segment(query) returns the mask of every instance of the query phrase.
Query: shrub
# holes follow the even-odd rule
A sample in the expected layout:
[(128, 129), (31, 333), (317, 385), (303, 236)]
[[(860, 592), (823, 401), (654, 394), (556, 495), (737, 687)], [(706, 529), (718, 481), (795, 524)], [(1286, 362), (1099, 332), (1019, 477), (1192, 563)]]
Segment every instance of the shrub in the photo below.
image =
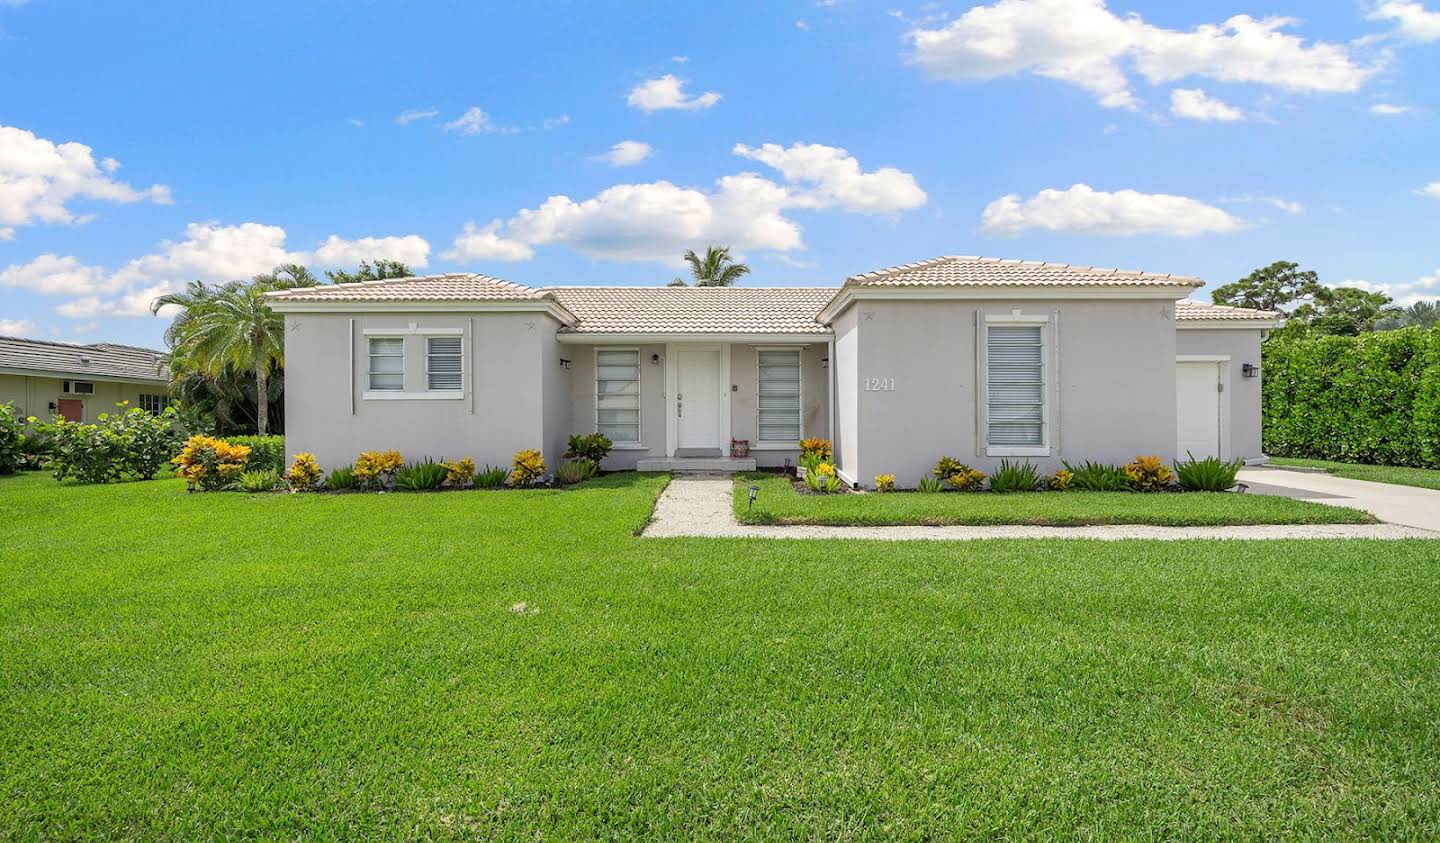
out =
[(833, 449), (831, 440), (814, 437), (802, 439), (799, 444), (802, 460), (807, 454), (818, 454), (821, 462), (830, 462), (833, 457)]
[(119, 455), (120, 469), (124, 474), (146, 480), (154, 478), (176, 453), (180, 446), (181, 435), (176, 427), (177, 413), (173, 407), (166, 407), (159, 415), (137, 408), (128, 408), (128, 402), (122, 402), (118, 414), (102, 414), (100, 424), (120, 440)]
[(1130, 490), (1128, 479), (1123, 468), (1113, 465), (1088, 461), (1078, 466), (1062, 461), (1066, 470), (1072, 474), (1069, 486), (1079, 490), (1113, 492)]
[(247, 464), (249, 470), (259, 470), (272, 469), (279, 475), (286, 471), (285, 452), (285, 436), (260, 436), (249, 435), (222, 437), (231, 444), (248, 446), (251, 450), (251, 455)]
[(933, 472), (934, 476), (938, 479), (942, 480), (968, 468), (963, 463), (949, 456), (942, 456), (937, 462)]
[(84, 483), (106, 483), (128, 476), (147, 480), (154, 477), (179, 449), (180, 436), (175, 427), (175, 412), (172, 407), (157, 415), (128, 406), (128, 402), (121, 402), (116, 413), (100, 413), (95, 424), (83, 424), (58, 417), (50, 423), (40, 423), (31, 418), (37, 432), (48, 440), (51, 457), (48, 464), (57, 479), (72, 478)]
[(238, 484), (243, 491), (253, 493), (258, 493), (274, 491), (280, 484), (281, 480), (278, 474), (273, 469), (266, 469), (255, 471), (245, 471), (239, 475)]
[(1235, 486), (1238, 472), (1244, 465), (1243, 459), (1225, 461), (1215, 457), (1197, 460), (1187, 452), (1188, 461), (1176, 462), (1175, 471), (1179, 485), (1186, 491), (1209, 491), (1216, 492), (1227, 491)]
[(956, 491), (979, 491), (983, 486), (986, 479), (985, 473), (964, 465), (960, 465), (955, 471), (944, 478), (945, 484)]
[(448, 470), (444, 464), (427, 458), (423, 461), (405, 464), (398, 469), (395, 475), (395, 488), (414, 492), (435, 490), (441, 488), (448, 476)]
[(584, 459), (592, 461), (598, 466), (610, 452), (613, 446), (612, 439), (599, 432), (585, 435), (573, 435), (569, 437), (567, 449), (563, 456), (568, 459)]
[(828, 494), (837, 492), (840, 487), (840, 481), (832, 464), (823, 461), (813, 470), (808, 470), (805, 479), (806, 485), (814, 492)]
[(355, 476), (353, 466), (343, 466), (333, 470), (325, 477), (324, 484), (326, 488), (332, 491), (338, 491), (356, 488), (359, 479)]
[(920, 493), (924, 493), (928, 494), (939, 493), (943, 490), (943, 486), (940, 480), (930, 475), (926, 475), (921, 478), (917, 485), (916, 491)]
[(1002, 459), (1000, 466), (990, 479), (990, 489), (995, 492), (1004, 493), (1034, 491), (1039, 487), (1040, 479), (1037, 468), (1030, 462), (1012, 463), (1007, 459)]
[(475, 474), (474, 483), (477, 488), (502, 488), (506, 484), (509, 474), (509, 470), (503, 467), (496, 467), (487, 465), (484, 469), (479, 471)]
[(564, 485), (570, 485), (581, 482), (594, 476), (598, 471), (598, 465), (590, 459), (564, 460), (557, 468), (555, 474), (556, 481)]
[(1068, 489), (1072, 481), (1074, 476), (1072, 472), (1066, 469), (1062, 468), (1049, 477), (1046, 482), (1047, 488), (1053, 491), (1064, 491)]
[(25, 437), (22, 422), (16, 418), (12, 403), (0, 404), (0, 475), (13, 473), (21, 468), (25, 461), (25, 452), (23, 446)]
[(1145, 492), (1161, 491), (1170, 485), (1174, 476), (1172, 470), (1157, 456), (1149, 456), (1141, 455), (1123, 468), (1130, 486), (1138, 491)]
[(472, 458), (467, 457), (458, 461), (442, 463), (447, 472), (447, 482), (456, 487), (463, 487), (471, 485), (474, 481), (476, 472), (476, 466)]
[(895, 474), (881, 474), (875, 476), (875, 483), (876, 491), (880, 493), (895, 492), (896, 482)]
[(515, 453), (512, 459), (512, 467), (509, 478), (511, 485), (518, 488), (531, 486), (538, 482), (546, 470), (546, 464), (540, 451), (533, 449), (525, 449)]
[(313, 454), (306, 452), (297, 453), (294, 461), (284, 476), (285, 483), (294, 491), (302, 491), (312, 489), (320, 480), (323, 473)]
[(809, 452), (802, 452), (799, 458), (798, 465), (806, 470), (807, 473), (816, 469), (820, 465), (828, 462), (828, 458), (823, 456), (818, 452), (813, 451)]
[(186, 480), (189, 488), (210, 491), (231, 487), (246, 468), (250, 450), (248, 446), (231, 444), (225, 441), (206, 436), (192, 436), (186, 442), (181, 454), (170, 461), (178, 467), (176, 474)]
[(399, 451), (367, 451), (361, 453), (354, 464), (353, 471), (360, 487), (371, 490), (384, 488), (387, 483), (403, 465), (403, 459)]

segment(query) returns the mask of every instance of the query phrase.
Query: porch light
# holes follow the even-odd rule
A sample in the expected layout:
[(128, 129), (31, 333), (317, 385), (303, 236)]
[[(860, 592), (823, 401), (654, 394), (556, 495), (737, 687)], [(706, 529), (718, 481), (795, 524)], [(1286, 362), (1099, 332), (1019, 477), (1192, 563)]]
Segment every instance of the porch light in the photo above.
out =
[(1244, 363), (1242, 366), (1242, 376), (1245, 378), (1254, 378), (1259, 376), (1261, 370), (1260, 366), (1250, 363)]
[(657, 365), (661, 362), (661, 356), (657, 353), (652, 354), (651, 360), (652, 364)]
[(823, 357), (820, 361), (821, 369), (828, 369), (830, 358), (828, 357)]
[(571, 369), (572, 361), (568, 359), (561, 358), (559, 361), (560, 368), (567, 370)]

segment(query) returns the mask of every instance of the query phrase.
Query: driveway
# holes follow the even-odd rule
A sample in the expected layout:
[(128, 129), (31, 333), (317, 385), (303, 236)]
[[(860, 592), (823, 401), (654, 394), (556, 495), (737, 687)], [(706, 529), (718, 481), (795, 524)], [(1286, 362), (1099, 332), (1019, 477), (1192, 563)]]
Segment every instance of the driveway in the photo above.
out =
[(1239, 474), (1239, 480), (1248, 485), (1251, 493), (1277, 495), (1321, 503), (1365, 510), (1384, 522), (1440, 532), (1440, 491), (1407, 486), (1335, 477), (1326, 473), (1301, 471), (1261, 466), (1243, 469)]

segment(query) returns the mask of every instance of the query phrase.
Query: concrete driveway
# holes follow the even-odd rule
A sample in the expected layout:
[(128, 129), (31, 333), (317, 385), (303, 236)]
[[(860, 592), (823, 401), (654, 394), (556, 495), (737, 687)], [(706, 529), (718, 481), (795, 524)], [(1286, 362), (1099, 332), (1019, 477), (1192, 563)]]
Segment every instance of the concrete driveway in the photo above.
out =
[(1413, 487), (1342, 478), (1323, 473), (1260, 466), (1243, 469), (1238, 476), (1240, 481), (1248, 485), (1251, 493), (1275, 495), (1366, 510), (1384, 522), (1440, 532), (1440, 491)]

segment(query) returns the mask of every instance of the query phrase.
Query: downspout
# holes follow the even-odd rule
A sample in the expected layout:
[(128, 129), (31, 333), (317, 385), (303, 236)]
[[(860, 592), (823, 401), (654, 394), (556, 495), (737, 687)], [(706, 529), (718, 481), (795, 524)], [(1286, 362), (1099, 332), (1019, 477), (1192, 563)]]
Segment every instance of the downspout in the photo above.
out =
[[(839, 446), (835, 436), (836, 424), (835, 416), (836, 408), (835, 393), (837, 380), (836, 376), (837, 362), (835, 355), (835, 341), (833, 333), (827, 342), (827, 374), (827, 418), (828, 436), (833, 446)], [(838, 447), (834, 451), (837, 463), (841, 461)], [(842, 469), (847, 467), (841, 465)]]

